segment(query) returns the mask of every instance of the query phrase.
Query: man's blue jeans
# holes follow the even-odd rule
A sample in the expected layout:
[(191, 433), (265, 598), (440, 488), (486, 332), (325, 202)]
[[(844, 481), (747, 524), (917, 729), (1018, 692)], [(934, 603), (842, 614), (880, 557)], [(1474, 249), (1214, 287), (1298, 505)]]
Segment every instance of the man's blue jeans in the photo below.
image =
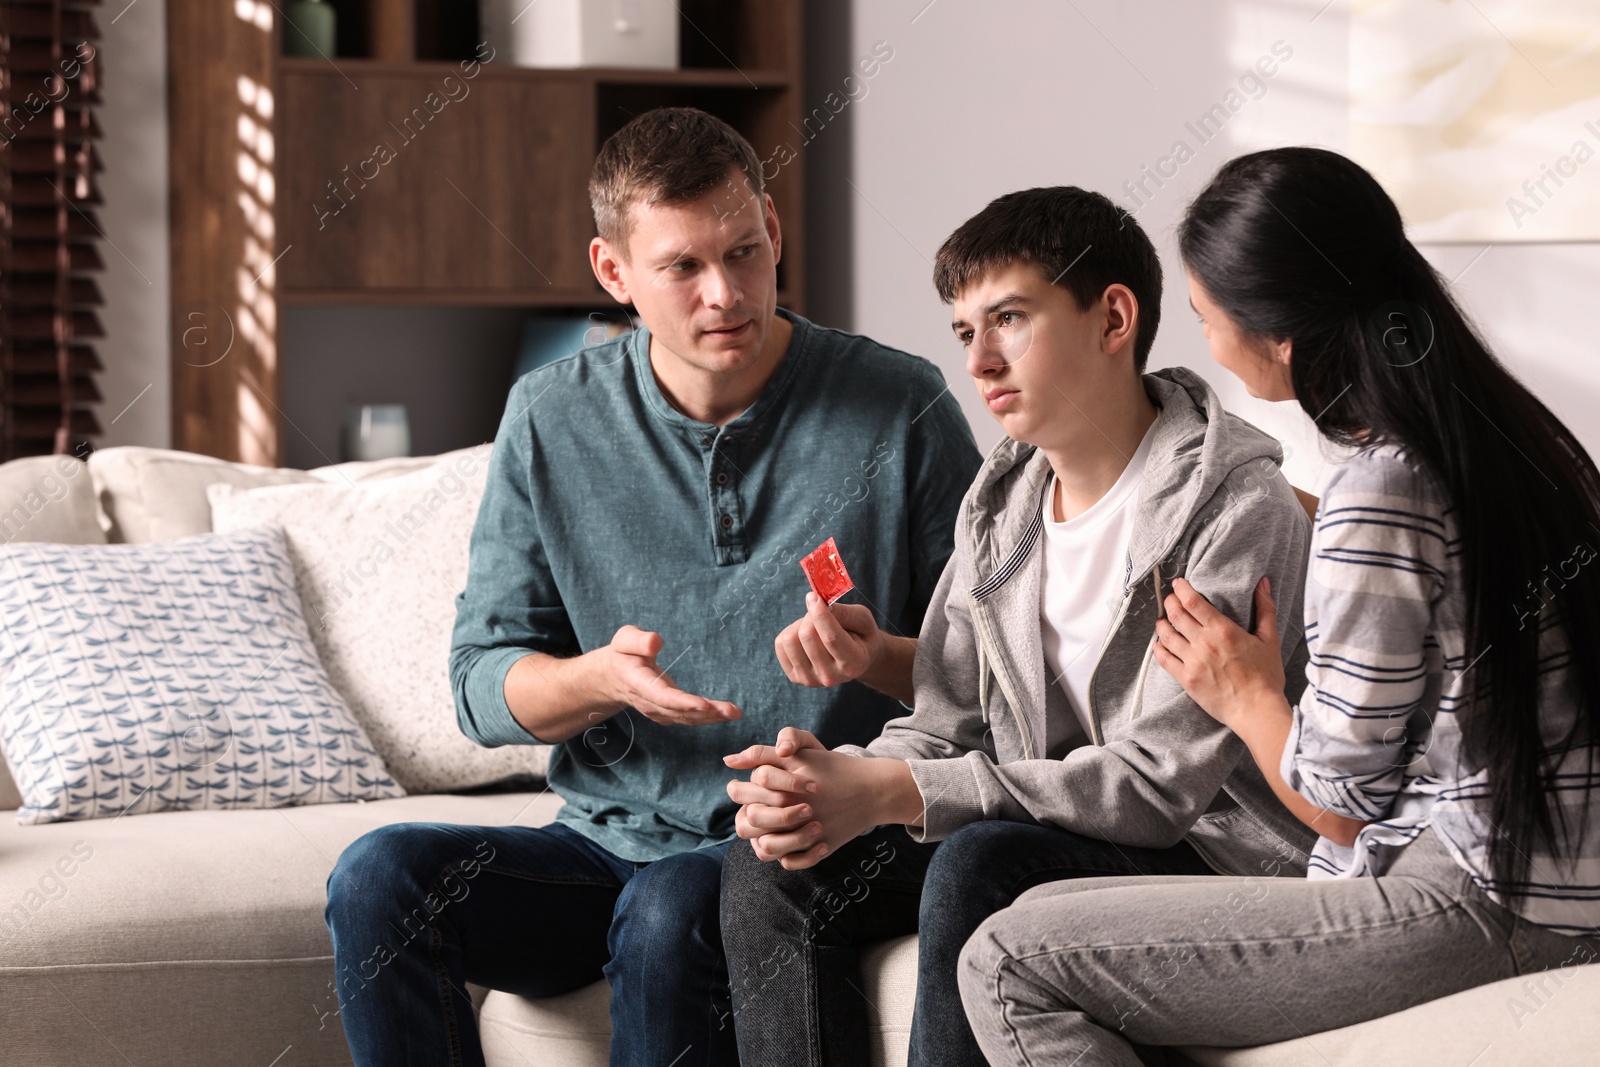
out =
[(612, 1065), (732, 1065), (737, 1063), (718, 919), (719, 886), (726, 844), (683, 853), (650, 864), (624, 861), (561, 824), (538, 828), (404, 823), (373, 830), (347, 847), (329, 878), (326, 918), (332, 936), (341, 1015), (356, 1066), (481, 1065), (484, 1061), (467, 982), (534, 998), (568, 992), (604, 977), (611, 983)]

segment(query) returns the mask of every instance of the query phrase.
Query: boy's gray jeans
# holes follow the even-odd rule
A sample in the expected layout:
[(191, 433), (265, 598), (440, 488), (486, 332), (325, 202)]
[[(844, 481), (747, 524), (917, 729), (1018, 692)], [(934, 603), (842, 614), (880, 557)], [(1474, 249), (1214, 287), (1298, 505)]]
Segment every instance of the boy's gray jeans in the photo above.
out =
[(1564, 936), (1519, 918), (1478, 891), (1430, 829), (1413, 842), (1384, 876), (1330, 880), (1204, 877), (1111, 878), (1051, 883), (1031, 890), (981, 925), (962, 951), (959, 980), (966, 1013), (990, 1065), (1138, 1066), (1143, 1062), (1132, 1045), (1248, 1046), (1291, 1039), (1365, 1021), (1463, 990), (1521, 974), (1600, 961), (1600, 942)]

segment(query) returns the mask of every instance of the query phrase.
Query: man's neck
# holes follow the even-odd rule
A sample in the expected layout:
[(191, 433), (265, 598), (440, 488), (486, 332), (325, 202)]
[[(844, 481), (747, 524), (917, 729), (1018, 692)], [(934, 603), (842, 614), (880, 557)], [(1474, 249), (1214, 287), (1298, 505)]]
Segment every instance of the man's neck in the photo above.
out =
[(760, 355), (750, 366), (727, 374), (712, 374), (694, 367), (681, 358), (662, 358), (658, 339), (652, 333), (650, 343), (650, 362), (658, 386), (669, 403), (686, 416), (699, 422), (720, 426), (732, 421), (752, 405), (783, 361), (793, 330), (792, 322), (782, 316), (774, 315), (767, 329)]
[(1057, 486), (1050, 503), (1052, 520), (1062, 523), (1082, 514), (1102, 498), (1115, 484), (1127, 467), (1144, 436), (1157, 417), (1158, 411), (1140, 383), (1136, 389), (1109, 406), (1096, 405), (1093, 420), (1080, 411), (1079, 427), (1072, 439), (1042, 448), (1056, 476)]

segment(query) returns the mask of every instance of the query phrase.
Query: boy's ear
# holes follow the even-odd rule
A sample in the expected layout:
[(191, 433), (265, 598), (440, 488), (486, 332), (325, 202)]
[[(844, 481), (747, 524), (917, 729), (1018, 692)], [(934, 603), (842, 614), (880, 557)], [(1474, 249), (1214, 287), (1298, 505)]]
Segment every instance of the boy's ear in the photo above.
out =
[(1107, 287), (1102, 297), (1105, 310), (1102, 331), (1102, 347), (1107, 354), (1116, 354), (1133, 341), (1137, 334), (1139, 315), (1137, 298), (1128, 287), (1119, 283), (1115, 283)]

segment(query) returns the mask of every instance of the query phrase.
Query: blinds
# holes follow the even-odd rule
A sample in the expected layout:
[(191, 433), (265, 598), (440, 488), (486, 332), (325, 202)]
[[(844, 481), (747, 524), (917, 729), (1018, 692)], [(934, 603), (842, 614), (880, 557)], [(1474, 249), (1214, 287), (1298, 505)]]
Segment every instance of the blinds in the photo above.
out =
[(100, 68), (95, 43), (99, 36), (92, 13), (99, 0), (0, 0), (0, 245), (0, 461), (31, 455), (81, 452), (84, 439), (102, 432), (91, 406), (102, 399), (92, 376), (102, 367), (92, 342), (104, 335), (96, 311), (103, 298), (92, 274), (101, 270), (98, 173), (103, 169), (94, 145), (100, 134), (93, 111), (100, 100)]

